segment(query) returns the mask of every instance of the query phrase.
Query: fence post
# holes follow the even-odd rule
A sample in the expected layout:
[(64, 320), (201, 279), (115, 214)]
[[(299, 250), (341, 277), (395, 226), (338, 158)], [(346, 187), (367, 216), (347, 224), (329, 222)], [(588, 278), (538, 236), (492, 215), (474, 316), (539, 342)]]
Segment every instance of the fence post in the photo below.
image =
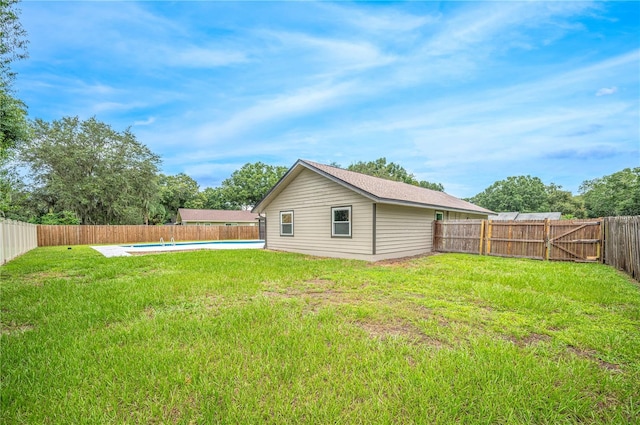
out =
[(479, 255), (483, 255), (484, 238), (485, 234), (485, 226), (486, 220), (482, 220), (480, 224), (480, 229), (479, 248)]
[(600, 250), (601, 253), (600, 258), (600, 262), (603, 264), (607, 264), (607, 228), (609, 225), (609, 217), (603, 217), (601, 222), (600, 233), (600, 244), (602, 247)]
[(551, 245), (550, 238), (550, 221), (547, 217), (544, 221), (544, 251), (543, 260), (548, 261), (550, 256)]
[(491, 246), (492, 230), (493, 224), (492, 220), (488, 220), (487, 223), (487, 234), (486, 253), (487, 255), (491, 255)]

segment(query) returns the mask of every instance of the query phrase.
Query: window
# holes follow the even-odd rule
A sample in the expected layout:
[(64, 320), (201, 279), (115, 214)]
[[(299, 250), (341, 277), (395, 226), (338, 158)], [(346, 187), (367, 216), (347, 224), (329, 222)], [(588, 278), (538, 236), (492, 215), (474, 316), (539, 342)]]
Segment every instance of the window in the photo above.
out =
[(440, 211), (436, 211), (435, 214), (435, 220), (438, 221), (444, 220), (444, 212)]
[(280, 213), (280, 236), (293, 236), (293, 211), (284, 211)]
[(334, 207), (331, 209), (332, 213), (332, 237), (351, 237), (351, 207), (349, 206), (347, 207)]

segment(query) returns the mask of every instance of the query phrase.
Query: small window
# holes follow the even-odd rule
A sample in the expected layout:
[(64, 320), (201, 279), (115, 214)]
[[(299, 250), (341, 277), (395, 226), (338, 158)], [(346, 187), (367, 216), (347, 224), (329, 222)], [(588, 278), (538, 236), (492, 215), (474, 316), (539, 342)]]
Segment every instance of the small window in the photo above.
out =
[(332, 236), (337, 237), (351, 237), (351, 207), (349, 206), (347, 207), (336, 207), (332, 208)]
[(440, 221), (444, 220), (444, 212), (440, 211), (436, 211), (435, 214), (435, 219), (436, 221)]
[(280, 236), (293, 236), (293, 211), (284, 211), (280, 213)]

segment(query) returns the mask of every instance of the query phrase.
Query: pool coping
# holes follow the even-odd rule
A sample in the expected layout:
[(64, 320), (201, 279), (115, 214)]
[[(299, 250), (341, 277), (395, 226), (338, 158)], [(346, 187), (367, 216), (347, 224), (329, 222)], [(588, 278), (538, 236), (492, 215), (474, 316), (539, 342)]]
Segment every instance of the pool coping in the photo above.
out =
[(127, 256), (140, 253), (155, 253), (168, 252), (189, 251), (206, 249), (209, 250), (249, 249), (264, 249), (265, 241), (256, 241), (258, 242), (249, 241), (241, 243), (237, 241), (216, 241), (208, 244), (204, 243), (200, 243), (192, 245), (179, 245), (149, 246), (137, 247), (117, 245), (91, 246), (91, 248), (99, 252), (108, 258), (112, 257)]

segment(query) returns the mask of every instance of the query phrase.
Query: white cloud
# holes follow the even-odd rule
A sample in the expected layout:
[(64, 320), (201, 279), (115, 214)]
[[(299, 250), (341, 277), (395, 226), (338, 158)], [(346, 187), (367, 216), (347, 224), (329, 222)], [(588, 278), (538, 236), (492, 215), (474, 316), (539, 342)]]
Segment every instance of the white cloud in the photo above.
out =
[(136, 126), (146, 126), (152, 124), (156, 121), (156, 118), (154, 117), (149, 117), (148, 119), (140, 121), (134, 121), (133, 125)]
[[(569, 24), (563, 19), (588, 12), (599, 6), (588, 2), (489, 2), (477, 3), (475, 7), (462, 8), (460, 13), (445, 21), (440, 31), (425, 45), (425, 53), (431, 56), (449, 55), (458, 52), (465, 51), (476, 56), (493, 51), (511, 48), (520, 48), (531, 49), (535, 43), (547, 45), (557, 40), (569, 30), (575, 30), (582, 27)], [(544, 28), (547, 37), (539, 40), (526, 36), (526, 31), (532, 28)]]
[(331, 15), (333, 19), (340, 20), (356, 28), (372, 33), (384, 33), (385, 36), (389, 36), (389, 32), (394, 33), (403, 33), (413, 31), (438, 20), (441, 15), (417, 15), (406, 13), (391, 9), (381, 9), (378, 7), (366, 10), (361, 7), (354, 7), (347, 5), (331, 3), (319, 3), (319, 7)]
[(141, 108), (147, 105), (143, 103), (139, 102), (123, 102), (107, 101), (99, 102), (92, 105), (91, 110), (95, 113), (102, 113), (116, 111), (128, 111), (134, 109)]
[(233, 51), (217, 50), (213, 48), (198, 47), (193, 46), (186, 48), (182, 47), (178, 48), (174, 51), (166, 51), (163, 56), (166, 57), (169, 64), (175, 66), (199, 68), (217, 67), (248, 62), (249, 60), (245, 54), (239, 51)]
[(205, 124), (194, 132), (198, 139), (202, 141), (212, 142), (227, 139), (247, 132), (267, 122), (286, 120), (328, 107), (353, 93), (353, 88), (350, 84), (344, 83), (331, 86), (322, 85), (314, 87), (300, 89), (290, 94), (285, 94), (258, 101), (253, 105), (237, 112), (225, 121)]
[(274, 39), (281, 43), (280, 50), (293, 57), (298, 62), (306, 62), (307, 66), (316, 64), (307, 71), (311, 73), (315, 72), (322, 74), (328, 69), (333, 71), (360, 70), (382, 66), (391, 63), (395, 60), (394, 56), (383, 53), (376, 44), (370, 41), (359, 40), (355, 39), (346, 40), (329, 37), (322, 37), (300, 33), (266, 31), (262, 33), (265, 37)]
[(602, 96), (611, 95), (617, 92), (618, 90), (619, 89), (615, 86), (608, 88), (602, 88), (597, 91), (595, 95), (599, 97)]

